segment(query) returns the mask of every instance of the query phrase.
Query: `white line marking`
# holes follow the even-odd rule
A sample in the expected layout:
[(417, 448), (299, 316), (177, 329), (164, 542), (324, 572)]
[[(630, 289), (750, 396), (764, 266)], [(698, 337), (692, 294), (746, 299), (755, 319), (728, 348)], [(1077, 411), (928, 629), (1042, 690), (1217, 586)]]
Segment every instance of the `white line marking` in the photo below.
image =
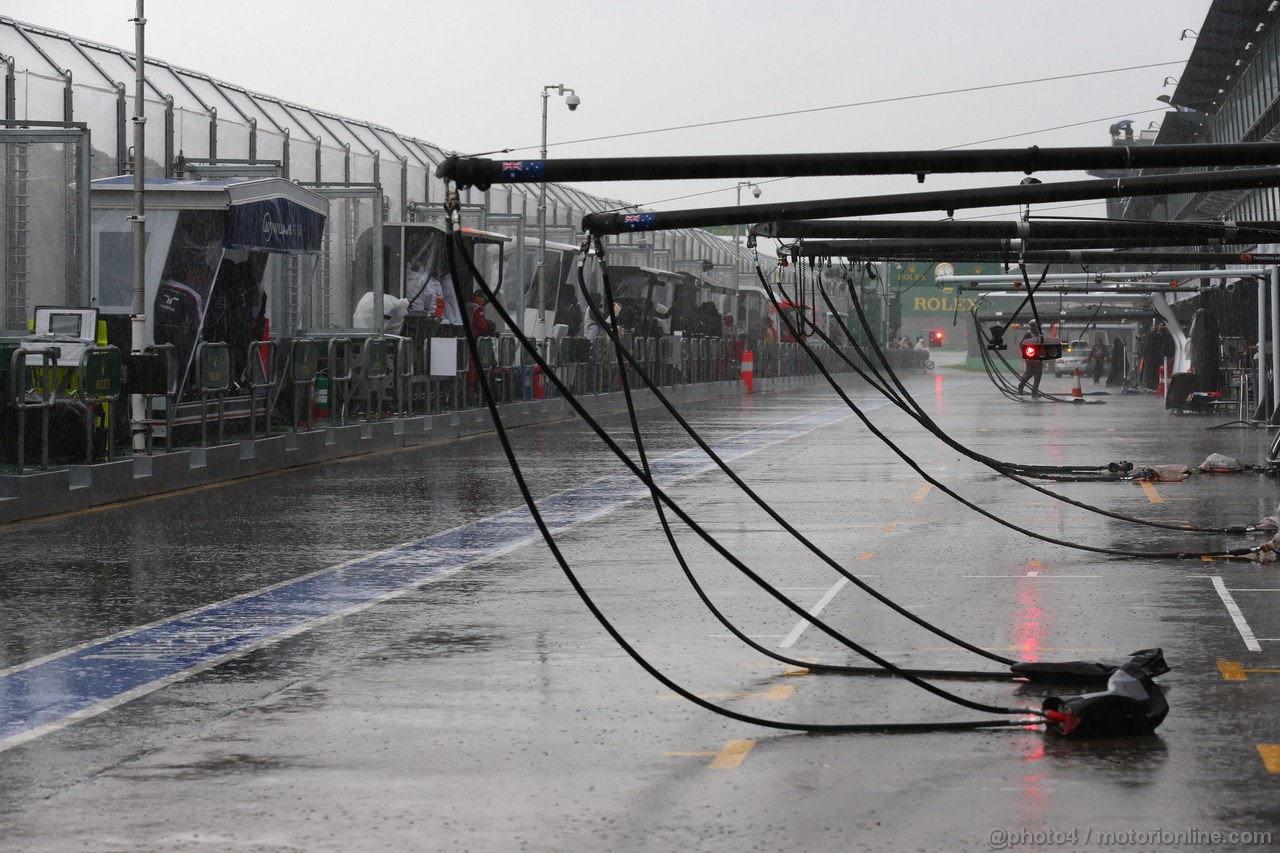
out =
[(1211, 576), (1212, 583), (1223, 602), (1246, 646), (1251, 651), (1260, 652), (1262, 649), (1231, 594), (1225, 586), (1220, 576)]
[(1229, 588), (1229, 591), (1234, 592), (1280, 592), (1280, 588)]
[[(849, 581), (845, 578), (840, 578), (808, 612), (810, 616), (818, 616), (825, 607)], [(809, 621), (802, 619), (778, 647), (781, 648), (790, 648), (810, 625)]]

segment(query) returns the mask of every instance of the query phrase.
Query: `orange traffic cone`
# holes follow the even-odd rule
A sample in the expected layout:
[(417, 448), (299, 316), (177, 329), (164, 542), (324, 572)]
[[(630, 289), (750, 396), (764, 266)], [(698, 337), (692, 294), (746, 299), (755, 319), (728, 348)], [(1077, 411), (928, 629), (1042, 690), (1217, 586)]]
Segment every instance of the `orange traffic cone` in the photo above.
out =
[(1074, 386), (1071, 395), (1074, 401), (1076, 399), (1083, 400), (1083, 394), (1081, 384), (1081, 376), (1079, 368), (1074, 368)]
[(740, 375), (745, 387), (747, 393), (753, 393), (754, 389), (754, 365), (753, 352), (748, 350), (743, 352), (741, 360)]

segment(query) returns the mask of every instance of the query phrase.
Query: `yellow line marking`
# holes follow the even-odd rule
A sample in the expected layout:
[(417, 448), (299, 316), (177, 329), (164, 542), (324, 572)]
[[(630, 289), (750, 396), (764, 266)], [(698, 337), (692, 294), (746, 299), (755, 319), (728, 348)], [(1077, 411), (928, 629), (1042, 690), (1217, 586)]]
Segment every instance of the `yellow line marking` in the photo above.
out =
[(873, 551), (867, 551), (862, 554), (858, 559), (865, 561), (871, 559), (874, 553)]
[(729, 740), (709, 766), (709, 769), (736, 769), (756, 744), (756, 740)]
[(884, 532), (893, 532), (896, 526), (896, 523), (890, 523), (884, 527)]
[(1280, 744), (1257, 744), (1257, 749), (1262, 759), (1267, 772), (1272, 773), (1280, 774)]
[(1150, 502), (1155, 503), (1162, 503), (1163, 499), (1156, 490), (1153, 484), (1147, 481), (1140, 481), (1140, 484), (1146, 493)]
[(933, 488), (933, 484), (926, 483), (920, 487), (912, 499), (912, 504), (922, 504), (926, 498), (929, 491)]
[(786, 677), (799, 677), (811, 674), (811, 670), (807, 668), (798, 668), (789, 670), (783, 672), (782, 675)]
[(1231, 680), (1242, 681), (1247, 680), (1247, 674), (1280, 674), (1280, 669), (1272, 669), (1244, 668), (1239, 662), (1227, 661), (1219, 661), (1217, 664), (1220, 672), (1225, 680)]
[(1225, 680), (1229, 680), (1242, 681), (1247, 680), (1247, 676), (1240, 663), (1228, 661), (1218, 661), (1217, 664), (1219, 670)]
[(760, 694), (763, 699), (774, 701), (784, 700), (790, 697), (794, 692), (794, 686), (786, 685), (775, 685), (763, 694)]
[(1241, 560), (1247, 560), (1252, 559), (1247, 555), (1202, 555), (1201, 558), (1203, 562), (1211, 562), (1217, 560), (1229, 560), (1234, 559)]

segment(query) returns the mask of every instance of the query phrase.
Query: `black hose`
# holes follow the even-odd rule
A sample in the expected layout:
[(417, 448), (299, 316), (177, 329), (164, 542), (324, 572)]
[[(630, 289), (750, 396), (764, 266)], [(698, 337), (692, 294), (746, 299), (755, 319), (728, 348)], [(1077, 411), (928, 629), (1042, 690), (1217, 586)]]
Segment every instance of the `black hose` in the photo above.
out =
[[(1021, 478), (1031, 476), (1060, 481), (1096, 481), (1101, 478), (1086, 478), (1079, 475), (1107, 470), (1107, 466), (1036, 466), (1004, 462), (974, 451), (949, 436), (914, 399), (898, 378), (875, 339), (859, 299), (850, 286), (850, 297), (861, 324), (878, 359), (882, 363), (901, 395), (886, 388), (879, 389), (923, 427), (949, 446), (970, 458), (1021, 484), (1057, 500), (1103, 516), (1140, 525), (1182, 532), (1217, 534), (1241, 534), (1252, 532), (1252, 527), (1240, 525), (1214, 528), (1202, 527), (1188, 527), (1134, 517), (1111, 511), (1064, 496)], [(819, 285), (819, 291), (842, 331), (879, 378), (879, 372), (870, 361), (839, 314), (825, 289)], [(874, 387), (879, 387), (841, 352), (842, 359)], [(989, 376), (996, 382), (989, 364), (988, 350), (984, 344), (980, 349)], [(974, 321), (981, 344), (986, 342), (975, 316)], [(816, 331), (839, 353), (839, 348), (820, 330)], [(1124, 479), (1109, 476), (1108, 480)]]
[[(929, 730), (936, 727), (955, 728), (1001, 727), (1026, 725), (1014, 720), (936, 724), (805, 724), (773, 721), (738, 713), (712, 704), (681, 687), (654, 667), (627, 642), (594, 603), (569, 566), (539, 511), (512, 449), (486, 377), (481, 376), (481, 390), (519, 489), (544, 539), (570, 583), (596, 619), (625, 652), (653, 677), (688, 700), (716, 713), (741, 721), (781, 729), (836, 732), (862, 732), (890, 730), (908, 725), (914, 730)], [(465, 251), (457, 251), (463, 256), (472, 275), (525, 350), (570, 405), (617, 456), (651, 491), (714, 549), (779, 601), (828, 635), (856, 650), (857, 645), (774, 590), (705, 531), (638, 466), (629, 457), (591, 416), (550, 367), (507, 312)], [(863, 656), (925, 690), (962, 706), (990, 713), (1041, 716), (1036, 709), (992, 706), (959, 697), (907, 673), (864, 649)], [(471, 357), (478, 365), (479, 353), (473, 330), (466, 323), (464, 328)], [(451, 245), (449, 261), (453, 271), (455, 294), (463, 300), (453, 250), (459, 247), (456, 240)], [(612, 330), (611, 323), (603, 323), (605, 330)]]
[[(1137, 557), (1152, 559), (1193, 559), (1208, 556), (1241, 556), (1256, 551), (1252, 548), (1210, 552), (1148, 552), (1096, 547), (1051, 537), (1020, 526), (1006, 520), (964, 498), (952, 489), (927, 473), (907, 454), (876, 427), (825, 368), (817, 354), (813, 352), (803, 334), (781, 308), (770, 284), (762, 273), (757, 254), (756, 263), (757, 274), (781, 320), (836, 393), (874, 435), (888, 447), (925, 481), (970, 509), (1002, 526), (1037, 540), (1077, 550), (1114, 556)], [(818, 335), (829, 340), (820, 329)]]

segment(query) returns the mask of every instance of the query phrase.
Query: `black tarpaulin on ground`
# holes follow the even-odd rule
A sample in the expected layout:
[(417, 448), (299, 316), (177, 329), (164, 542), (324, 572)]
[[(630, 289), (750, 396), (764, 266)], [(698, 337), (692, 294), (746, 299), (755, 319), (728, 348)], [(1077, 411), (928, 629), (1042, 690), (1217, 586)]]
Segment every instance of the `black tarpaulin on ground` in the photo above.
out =
[(1163, 721), (1170, 710), (1162, 690), (1140, 663), (1130, 662), (1122, 665), (1111, 675), (1105, 691), (1067, 698), (1047, 697), (1042, 704), (1046, 717), (1046, 730), (1065, 736), (1078, 737), (1145, 734), (1155, 730)]

